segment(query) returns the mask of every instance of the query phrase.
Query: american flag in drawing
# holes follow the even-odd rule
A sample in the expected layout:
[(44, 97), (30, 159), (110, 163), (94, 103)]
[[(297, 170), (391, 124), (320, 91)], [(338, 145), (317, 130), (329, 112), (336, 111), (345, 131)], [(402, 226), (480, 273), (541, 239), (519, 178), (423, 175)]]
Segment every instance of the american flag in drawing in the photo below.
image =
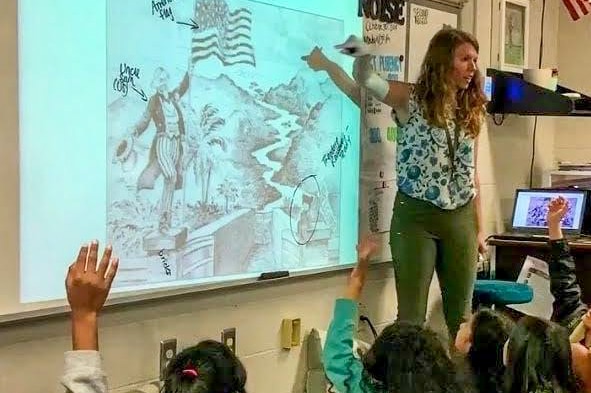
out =
[(566, 8), (571, 18), (576, 21), (582, 17), (588, 15), (591, 11), (591, 2), (588, 0), (562, 0), (564, 5)]
[(193, 63), (215, 55), (224, 65), (247, 64), (255, 66), (254, 49), (251, 42), (251, 33), (252, 15), (251, 11), (245, 8), (238, 8), (231, 11), (225, 0), (197, 0), (195, 8), (195, 21), (199, 28), (194, 31), (192, 41), (192, 57)]

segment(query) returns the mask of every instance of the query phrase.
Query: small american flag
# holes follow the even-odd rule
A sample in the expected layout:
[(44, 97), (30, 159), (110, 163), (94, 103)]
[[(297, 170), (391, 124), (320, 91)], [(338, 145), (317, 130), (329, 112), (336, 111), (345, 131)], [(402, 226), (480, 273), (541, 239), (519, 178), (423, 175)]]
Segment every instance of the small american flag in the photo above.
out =
[(225, 0), (197, 0), (195, 6), (195, 21), (199, 28), (194, 31), (192, 41), (192, 59), (193, 63), (210, 57), (215, 56), (226, 66), (238, 64), (247, 64), (255, 66), (254, 48), (251, 43), (251, 11), (245, 8), (238, 8), (231, 12)]
[(588, 15), (591, 11), (591, 2), (588, 0), (562, 0), (569, 14), (574, 21), (576, 21), (582, 17)]

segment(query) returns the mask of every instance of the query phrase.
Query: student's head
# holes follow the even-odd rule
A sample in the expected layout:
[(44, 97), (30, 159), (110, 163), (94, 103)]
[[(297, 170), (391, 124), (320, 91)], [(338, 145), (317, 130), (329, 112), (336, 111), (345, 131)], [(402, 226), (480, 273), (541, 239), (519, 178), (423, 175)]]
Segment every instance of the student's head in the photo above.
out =
[(486, 100), (482, 85), (483, 81), (477, 65), (479, 45), (476, 39), (469, 33), (453, 28), (444, 28), (433, 36), (423, 61), (415, 89), (418, 100), (423, 109), (425, 117), (431, 125), (442, 127), (446, 127), (446, 120), (456, 115), (471, 136), (477, 136), (485, 114), (484, 107)]
[(567, 330), (554, 323), (536, 317), (524, 316), (516, 325), (512, 331), (506, 346), (505, 360), (506, 366), (506, 393), (547, 392), (576, 392), (577, 388), (571, 362), (571, 350)]
[(476, 385), (480, 393), (497, 392), (502, 390), (502, 385), (504, 372), (503, 355), (503, 347), (508, 338), (513, 326), (512, 321), (505, 316), (489, 309), (484, 308), (473, 314), (469, 321), (461, 324), (455, 342), (456, 351), (466, 355), (470, 368), (474, 375)]
[(247, 375), (244, 367), (240, 361), (226, 345), (213, 340), (206, 340), (184, 350), (175, 356), (166, 369), (164, 381), (164, 393), (244, 393)]
[(435, 333), (422, 327), (402, 322), (396, 322), (383, 330), (364, 358), (365, 369), (372, 378), (382, 385), (386, 391), (399, 393), (432, 392), (464, 392), (454, 366)]

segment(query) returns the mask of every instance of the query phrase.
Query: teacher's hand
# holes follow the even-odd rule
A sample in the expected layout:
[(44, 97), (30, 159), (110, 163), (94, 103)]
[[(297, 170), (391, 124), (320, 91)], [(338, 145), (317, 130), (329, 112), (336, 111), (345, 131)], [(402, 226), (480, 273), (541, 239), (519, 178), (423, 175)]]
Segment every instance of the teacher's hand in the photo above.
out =
[(370, 46), (365, 43), (363, 39), (354, 35), (350, 35), (345, 42), (341, 44), (335, 45), (335, 48), (339, 50), (340, 53), (354, 57), (362, 57), (371, 54), (371, 50)]
[(330, 62), (327, 58), (322, 51), (323, 50), (316, 45), (309, 54), (301, 57), (307, 64), (312, 70), (317, 71), (326, 70)]

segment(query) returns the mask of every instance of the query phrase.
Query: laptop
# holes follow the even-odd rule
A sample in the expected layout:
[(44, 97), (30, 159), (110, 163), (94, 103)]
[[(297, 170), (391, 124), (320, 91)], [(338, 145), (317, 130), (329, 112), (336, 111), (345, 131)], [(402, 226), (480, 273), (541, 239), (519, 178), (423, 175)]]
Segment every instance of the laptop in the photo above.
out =
[(547, 206), (552, 199), (562, 196), (568, 200), (569, 204), (569, 210), (563, 220), (562, 225), (563, 234), (567, 238), (576, 238), (581, 236), (583, 221), (587, 199), (587, 191), (578, 189), (516, 189), (514, 205), (512, 215), (512, 228), (510, 232), (504, 233), (499, 235), (495, 235), (495, 239), (508, 240), (548, 240), (548, 227), (546, 218), (547, 212)]

